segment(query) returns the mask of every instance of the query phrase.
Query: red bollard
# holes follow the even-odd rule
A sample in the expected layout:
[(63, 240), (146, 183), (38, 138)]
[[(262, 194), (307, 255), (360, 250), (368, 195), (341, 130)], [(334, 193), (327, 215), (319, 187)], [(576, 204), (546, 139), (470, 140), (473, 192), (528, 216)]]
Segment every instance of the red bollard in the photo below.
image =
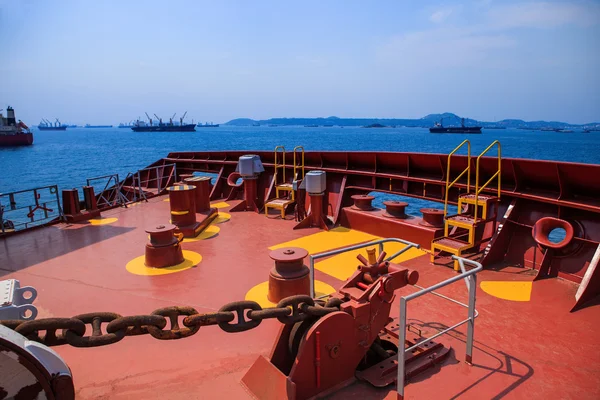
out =
[(185, 184), (197, 187), (196, 188), (195, 193), (195, 209), (196, 213), (202, 213), (206, 212), (210, 210), (210, 178), (203, 176), (197, 176), (184, 179)]
[(63, 189), (62, 193), (63, 213), (67, 216), (74, 216), (80, 214), (80, 209), (79, 198), (77, 189)]
[(354, 206), (353, 204), (352, 208), (363, 211), (370, 211), (374, 209), (371, 203), (374, 198), (374, 196), (366, 195), (354, 195), (350, 197), (354, 200)]
[(94, 191), (94, 188), (91, 186), (84, 186), (83, 189), (84, 197), (84, 201), (86, 208), (86, 210), (91, 211), (97, 210), (97, 203)]
[(382, 203), (386, 206), (386, 211), (383, 215), (387, 217), (394, 218), (398, 218), (402, 219), (408, 217), (405, 213), (405, 209), (408, 205), (408, 202), (392, 201), (385, 201)]
[(419, 210), (423, 215), (423, 219), (419, 224), (424, 226), (433, 227), (439, 228), (444, 226), (444, 212), (443, 210), (428, 208), (423, 208)]
[(185, 180), (193, 177), (193, 174), (179, 174), (179, 182), (176, 183), (176, 185), (180, 185), (185, 183)]
[(160, 268), (168, 267), (182, 263), (184, 259), (180, 243), (184, 236), (176, 237), (175, 234), (176, 226), (171, 224), (159, 225), (155, 227), (146, 229), (146, 231), (150, 236), (150, 241), (146, 244), (145, 257), (145, 264), (147, 267)]
[(270, 258), (275, 261), (275, 267), (269, 272), (268, 300), (274, 303), (278, 303), (282, 299), (294, 295), (310, 295), (310, 271), (308, 267), (304, 265), (303, 260), (308, 254), (307, 250), (300, 248), (291, 247), (274, 250), (270, 253)]
[(183, 233), (184, 237), (195, 237), (202, 231), (201, 224), (196, 221), (195, 204), (195, 187), (190, 185), (176, 185), (166, 188), (169, 193), (171, 216), (171, 222), (177, 227), (176, 232)]

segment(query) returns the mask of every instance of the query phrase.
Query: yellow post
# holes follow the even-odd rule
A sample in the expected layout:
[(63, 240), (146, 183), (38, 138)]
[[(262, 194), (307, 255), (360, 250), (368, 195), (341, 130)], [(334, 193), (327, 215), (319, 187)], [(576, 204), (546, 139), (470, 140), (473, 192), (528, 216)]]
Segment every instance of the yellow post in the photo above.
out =
[[(499, 141), (495, 140), (477, 157), (476, 166), (476, 177), (475, 198), (474, 217), (476, 222), (478, 217), (477, 215), (478, 201), (478, 197), (480, 193), (493, 179), (497, 177), (498, 181), (498, 186), (497, 197), (500, 198), (501, 192), (501, 145)], [(479, 187), (479, 165), (481, 157), (487, 153), (495, 145), (497, 145), (498, 151), (497, 155), (498, 163), (498, 169), (492, 176), (483, 186)]]
[[(471, 163), (470, 159), (471, 155), (471, 146), (470, 142), (467, 138), (453, 150), (448, 156), (447, 164), (446, 183), (445, 199), (444, 206), (444, 217), (448, 216), (447, 215), (447, 210), (449, 189), (467, 172), (467, 193), (471, 192), (470, 191), (470, 169)], [(451, 156), (466, 144), (468, 153), (467, 158), (467, 165), (466, 169), (461, 172), (455, 180), (450, 183), (450, 178)], [(461, 211), (459, 208), (458, 212), (460, 215)]]

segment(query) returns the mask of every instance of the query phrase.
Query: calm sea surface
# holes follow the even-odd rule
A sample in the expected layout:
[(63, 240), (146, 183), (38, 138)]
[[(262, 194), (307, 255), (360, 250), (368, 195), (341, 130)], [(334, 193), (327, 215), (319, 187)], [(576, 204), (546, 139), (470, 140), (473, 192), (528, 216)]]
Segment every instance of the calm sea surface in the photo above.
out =
[[(115, 173), (123, 177), (128, 173), (142, 168), (174, 151), (237, 150), (272, 150), (278, 144), (290, 149), (297, 145), (303, 145), (305, 150), (394, 151), (448, 153), (467, 137), (471, 140), (474, 154), (478, 154), (495, 139), (501, 140), (503, 157), (545, 159), (600, 164), (600, 133), (569, 133), (539, 132), (520, 130), (486, 130), (480, 135), (445, 134), (440, 135), (430, 134), (427, 129), (415, 128), (388, 128), (376, 129), (328, 127), (311, 128), (299, 127), (234, 127), (222, 126), (218, 128), (197, 128), (197, 132), (165, 133), (136, 133), (128, 129), (96, 129), (76, 128), (61, 132), (43, 132), (34, 130), (34, 146), (11, 148), (0, 148), (0, 193), (32, 188), (45, 185), (58, 184), (60, 189), (85, 186), (86, 178)], [(411, 213), (426, 203), (418, 203), (407, 211)]]

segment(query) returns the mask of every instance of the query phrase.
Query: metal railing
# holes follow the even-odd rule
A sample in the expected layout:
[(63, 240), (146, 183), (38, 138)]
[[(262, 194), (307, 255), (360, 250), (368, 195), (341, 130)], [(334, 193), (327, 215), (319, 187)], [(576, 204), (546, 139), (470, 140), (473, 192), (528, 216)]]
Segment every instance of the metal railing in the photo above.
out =
[[(500, 199), (501, 191), (501, 145), (499, 141), (495, 140), (477, 157), (476, 166), (476, 176), (475, 199), (474, 214), (474, 218), (477, 219), (478, 197), (482, 190), (488, 185), (497, 177), (498, 184), (497, 189), (497, 195)], [(480, 170), (479, 165), (481, 157), (494, 147), (496, 144), (498, 149), (497, 157), (498, 165), (498, 169), (486, 183), (479, 188), (479, 172)], [(483, 216), (484, 218), (487, 216)]]
[[(286, 183), (285, 176), (285, 165), (286, 167), (285, 160), (285, 156), (286, 154), (285, 147), (280, 145), (281, 146), (276, 146), (274, 150), (274, 181), (276, 186), (278, 184), (277, 179), (278, 169), (281, 168), (282, 170), (282, 183)], [(278, 153), (281, 153), (282, 162), (280, 165), (278, 162)]]
[(379, 245), (379, 253), (383, 252), (384, 243), (391, 242), (395, 242), (405, 244), (406, 246), (397, 252), (386, 258), (385, 261), (390, 261), (412, 248), (420, 249), (420, 245), (412, 242), (397, 238), (386, 238), (365, 243), (330, 251), (309, 256), (310, 282), (310, 293), (313, 298), (315, 297), (315, 284), (314, 280), (315, 260), (340, 254), (350, 251), (356, 250), (376, 245)]
[(109, 207), (120, 205), (127, 203), (127, 199), (119, 189), (119, 174), (112, 174), (110, 175), (100, 176), (86, 179), (87, 186), (99, 187), (104, 186), (99, 192), (97, 200), (98, 205), (101, 210), (105, 204)]
[[(141, 169), (133, 173), (129, 173), (124, 180), (119, 183), (118, 188), (119, 193), (123, 194), (123, 188), (126, 186), (133, 187), (133, 198), (127, 198), (127, 202), (147, 201), (146, 190), (151, 189), (156, 190), (156, 195), (161, 194), (170, 184), (174, 183), (177, 175), (176, 170), (176, 164), (165, 164)], [(154, 187), (149, 184), (155, 182), (157, 183)], [(163, 173), (170, 168), (171, 168), (168, 174)], [(154, 171), (154, 175), (152, 178), (152, 171)], [(161, 183), (166, 180), (165, 184)], [(141, 174), (145, 172), (144, 176)]]
[[(432, 340), (462, 325), (467, 323), (466, 352), (466, 362), (472, 364), (472, 355), (474, 336), (474, 322), (479, 313), (475, 310), (476, 292), (476, 274), (484, 268), (480, 263), (460, 257), (455, 256), (451, 257), (459, 262), (461, 274), (426, 288), (413, 285), (422, 290), (400, 298), (398, 346), (397, 394), (399, 398), (404, 398), (405, 376), (405, 354), (417, 348), (420, 343)], [(424, 338), (416, 344), (402, 351), (405, 346), (406, 338), (406, 327), (407, 303), (426, 294), (432, 294), (450, 301), (468, 309), (468, 318), (427, 338)], [(468, 290), (468, 296), (469, 300), (468, 305), (446, 296), (440, 294), (434, 291), (441, 288), (464, 279)], [(465, 263), (476, 267), (468, 271), (465, 268)]]
[[(467, 194), (470, 190), (470, 178), (471, 156), (471, 146), (470, 142), (467, 138), (453, 150), (448, 156), (447, 162), (446, 185), (444, 203), (444, 217), (446, 217), (447, 213), (449, 189), (467, 172)], [(451, 159), (452, 155), (462, 148), (466, 144), (467, 146), (467, 166), (450, 184), (450, 175)], [(461, 212), (459, 208), (458, 213)], [(447, 237), (447, 231), (446, 234)]]
[[(39, 225), (54, 219), (63, 219), (63, 213), (58, 192), (58, 185), (50, 185), (2, 194), (0, 194), (0, 233), (3, 234)], [(6, 198), (9, 204), (3, 204)], [(43, 215), (39, 219), (37, 215)], [(30, 194), (33, 199), (30, 201)]]
[[(302, 146), (296, 146), (293, 150), (294, 175), (293, 179), (298, 180), (304, 179), (305, 173), (305, 166), (304, 147)], [(300, 169), (301, 173), (301, 174), (300, 178), (298, 175), (296, 170)], [(298, 164), (297, 158), (301, 158), (300, 159), (301, 164)], [(301, 154), (299, 155), (301, 156), (297, 157), (297, 153)]]

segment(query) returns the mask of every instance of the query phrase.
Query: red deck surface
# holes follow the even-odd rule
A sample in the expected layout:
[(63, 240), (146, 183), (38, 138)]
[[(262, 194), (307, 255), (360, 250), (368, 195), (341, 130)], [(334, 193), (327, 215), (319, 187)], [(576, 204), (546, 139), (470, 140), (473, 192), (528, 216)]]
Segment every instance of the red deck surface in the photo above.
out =
[[(184, 249), (200, 253), (204, 259), (197, 267), (177, 273), (160, 276), (140, 276), (129, 273), (124, 266), (131, 260), (143, 254), (146, 241), (145, 227), (166, 222), (170, 205), (158, 197), (129, 209), (116, 209), (104, 213), (102, 217), (118, 217), (117, 223), (101, 226), (59, 224), (0, 240), (0, 273), (3, 279), (19, 279), (22, 285), (34, 286), (38, 291), (37, 305), (39, 317), (64, 317), (95, 311), (111, 311), (124, 315), (147, 314), (158, 308), (173, 305), (189, 305), (201, 312), (215, 311), (226, 303), (243, 299), (248, 289), (266, 280), (273, 264), (269, 257), (269, 246), (314, 233), (316, 229), (293, 231), (294, 222), (267, 218), (262, 214), (233, 212), (231, 220), (220, 225), (220, 233), (212, 239), (182, 244)], [(570, 314), (577, 285), (557, 278), (534, 282), (530, 302), (514, 302), (496, 298), (477, 288), (477, 308), (480, 314), (475, 323), (475, 347), (472, 367), (464, 362), (465, 326), (437, 340), (454, 349), (449, 359), (434, 370), (420, 375), (408, 383), (405, 392), (407, 399), (458, 398), (537, 398), (600, 399), (600, 347), (597, 336), (600, 326), (600, 307), (592, 305)], [(72, 368), (78, 399), (168, 398), (251, 398), (239, 382), (258, 355), (269, 356), (280, 322), (271, 320), (248, 332), (229, 334), (214, 326), (201, 328), (194, 337), (171, 341), (159, 341), (149, 336), (129, 337), (113, 345), (85, 349), (62, 346), (54, 348)], [(426, 296), (408, 303), (408, 322), (420, 326), (429, 334), (467, 318), (465, 309), (434, 296)], [(403, 263), (420, 272), (419, 286), (428, 286), (455, 275), (451, 269), (430, 264), (427, 255)], [(531, 281), (535, 275), (529, 270), (509, 267), (502, 270), (485, 270), (478, 274), (478, 281)], [(355, 399), (382, 399), (395, 387), (377, 390), (364, 383), (356, 383), (336, 393), (332, 398)], [(465, 303), (467, 298), (465, 284), (460, 282), (439, 291)], [(316, 270), (316, 278), (337, 288), (342, 282)], [(401, 290), (400, 294), (417, 290), (409, 287)], [(397, 314), (397, 300), (392, 315)]]

